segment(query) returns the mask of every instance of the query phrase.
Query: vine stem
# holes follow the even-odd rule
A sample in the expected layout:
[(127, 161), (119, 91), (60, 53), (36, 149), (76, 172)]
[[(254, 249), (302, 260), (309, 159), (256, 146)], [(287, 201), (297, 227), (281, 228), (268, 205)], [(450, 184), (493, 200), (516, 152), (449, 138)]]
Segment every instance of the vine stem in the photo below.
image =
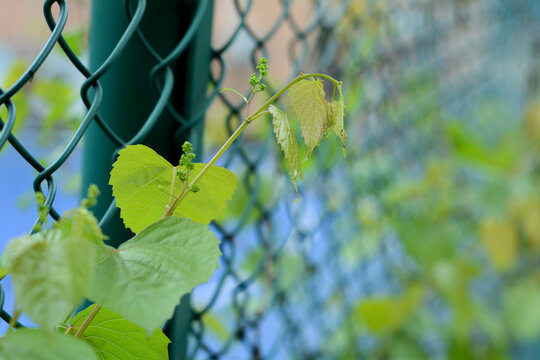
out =
[(82, 336), (84, 332), (90, 324), (102, 307), (101, 305), (97, 304), (94, 307), (91, 312), (85, 320), (74, 336), (75, 337), (77, 338)]
[(315, 77), (324, 78), (330, 80), (334, 85), (338, 87), (338, 91), (341, 93), (340, 87), (343, 83), (325, 74), (319, 73), (311, 73), (309, 74), (301, 74), (283, 87), (271, 97), (256, 111), (253, 114), (249, 115), (249, 106), (253, 97), (254, 92), (247, 101), (248, 109), (248, 116), (229, 138), (195, 178), (190, 183), (187, 187), (182, 190), (171, 206), (167, 208), (162, 218), (172, 215), (180, 203), (185, 197), (191, 187), (198, 182), (201, 177), (204, 176), (211, 166), (214, 165), (236, 139), (251, 122), (264, 115), (270, 112), (266, 109), (292, 86), (304, 79)]

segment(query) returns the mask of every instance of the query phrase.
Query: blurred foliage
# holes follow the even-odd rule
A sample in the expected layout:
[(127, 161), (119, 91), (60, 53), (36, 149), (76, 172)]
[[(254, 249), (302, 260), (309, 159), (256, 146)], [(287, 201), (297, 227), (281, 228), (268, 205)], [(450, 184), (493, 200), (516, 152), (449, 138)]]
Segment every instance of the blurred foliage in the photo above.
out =
[[(356, 328), (358, 341), (366, 337), (372, 339), (373, 345), (367, 348), (356, 348), (353, 357), (367, 356), (371, 359), (411, 359), (434, 358), (435, 354), (445, 359), (510, 359), (515, 349), (540, 337), (540, 213), (540, 153), (538, 129), (540, 114), (537, 101), (532, 100), (523, 120), (508, 124), (508, 118), (488, 112), (477, 114), (473, 122), (489, 125), (471, 126), (471, 121), (441, 118), (442, 109), (428, 109), (427, 122), (421, 116), (412, 124), (416, 142), (437, 140), (437, 147), (413, 160), (414, 166), (396, 164), (391, 154), (377, 149), (374, 154), (360, 154), (350, 162), (359, 161), (362, 173), (380, 174), (382, 164), (391, 163), (398, 165), (393, 174), (385, 173), (374, 192), (357, 202), (357, 218), (364, 232), (379, 238), (375, 249), (369, 244), (375, 257), (382, 251), (381, 241), (390, 238), (402, 249), (401, 258), (406, 265), (388, 269), (398, 285), (391, 293), (371, 295), (359, 300), (352, 314)], [(363, 261), (352, 242), (343, 252), (357, 261)], [(426, 339), (436, 337), (442, 347), (434, 350)], [(497, 103), (490, 102), (477, 107), (497, 108)], [(376, 156), (377, 161), (371, 163), (360, 157)], [(406, 103), (421, 101), (421, 97), (412, 96)], [(403, 151), (412, 144), (402, 143)], [(397, 120), (402, 122), (406, 115), (399, 115)], [(427, 87), (434, 89), (434, 84), (425, 83)], [(417, 110), (423, 106), (412, 103)], [(366, 242), (365, 234), (359, 241)], [(367, 192), (358, 188), (360, 194)]]
[[(535, 125), (540, 119), (533, 103), (523, 122), (515, 122), (515, 127), (488, 142), (487, 137), (468, 128), (465, 121), (449, 120), (443, 132), (435, 134), (439, 127), (435, 124), (426, 136), (437, 136), (442, 151), (435, 151), (419, 161), (419, 165), (409, 169), (403, 168), (385, 184), (380, 182), (376, 193), (357, 202), (357, 217), (364, 235), (344, 248), (344, 255), (361, 262), (363, 257), (356, 248), (366, 241), (375, 257), (382, 248), (381, 243), (389, 237), (401, 245), (403, 259), (407, 266), (389, 269), (399, 285), (393, 293), (368, 296), (360, 300), (352, 314), (359, 340), (365, 337), (372, 338), (374, 345), (368, 349), (356, 349), (354, 356), (369, 356), (374, 359), (411, 359), (432, 358), (433, 354), (442, 352), (447, 359), (510, 359), (514, 349), (521, 344), (537, 340), (540, 334), (540, 223), (540, 150)], [(432, 350), (424, 339), (429, 337), (437, 337), (444, 345), (443, 350)], [(380, 172), (373, 163), (362, 161), (363, 172)], [(377, 153), (377, 157), (390, 155)]]

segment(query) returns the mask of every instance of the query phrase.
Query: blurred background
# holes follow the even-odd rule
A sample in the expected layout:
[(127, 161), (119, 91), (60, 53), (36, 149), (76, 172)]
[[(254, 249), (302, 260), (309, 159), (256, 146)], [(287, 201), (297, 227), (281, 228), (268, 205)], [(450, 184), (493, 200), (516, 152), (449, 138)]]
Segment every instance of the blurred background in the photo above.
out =
[[(338, 137), (330, 136), (303, 165), (305, 181), (299, 184), (299, 199), (288, 179), (286, 166), (275, 141), (270, 118), (252, 124), (220, 164), (233, 170), (240, 179), (238, 189), (222, 218), (211, 225), (222, 241), (221, 266), (209, 283), (196, 288), (190, 299), (186, 359), (413, 359), (468, 360), (539, 359), (540, 349), (540, 2), (533, 0), (271, 0), (218, 0), (213, 3), (210, 79), (200, 79), (208, 88), (209, 105), (204, 117), (202, 158), (208, 160), (240, 122), (245, 111), (242, 101), (232, 93), (216, 94), (214, 89), (234, 88), (247, 93), (248, 81), (260, 56), (269, 58), (269, 95), (261, 95), (259, 103), (301, 72), (325, 72), (343, 81), (346, 110), (345, 127), (348, 134), (347, 156), (344, 160)], [(33, 79), (12, 97), (18, 116), (12, 133), (43, 166), (53, 163), (61, 155), (87, 111), (78, 93), (85, 79), (57, 45)], [(42, 13), (42, 2), (34, 0), (0, 0), (0, 88), (7, 89), (26, 71), (51, 33)], [(8, 142), (0, 152), (0, 245), (2, 249), (10, 238), (29, 232), (37, 216), (32, 185), (37, 173)], [(81, 184), (82, 149), (79, 145), (54, 174), (58, 189), (53, 203), (59, 214), (76, 206), (85, 190)], [(69, 17), (63, 34), (76, 56), (88, 64), (91, 0), (69, 0)], [(7, 277), (2, 283), (6, 293), (5, 311), (12, 311), (14, 297)], [(286, 96), (280, 100), (283, 109), (291, 110)], [(5, 122), (8, 110), (1, 105), (0, 116)]]

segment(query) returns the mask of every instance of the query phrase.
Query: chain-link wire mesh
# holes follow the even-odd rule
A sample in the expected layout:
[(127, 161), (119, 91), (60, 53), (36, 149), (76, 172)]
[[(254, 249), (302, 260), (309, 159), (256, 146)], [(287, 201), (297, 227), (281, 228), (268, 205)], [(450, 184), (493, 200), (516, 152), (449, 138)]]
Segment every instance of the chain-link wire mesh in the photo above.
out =
[[(471, 119), (469, 126), (477, 126), (477, 104), (497, 100), (513, 120), (520, 117), (527, 102), (538, 93), (538, 71), (540, 7), (534, 0), (376, 1), (226, 1), (215, 1), (210, 84), (204, 108), (206, 112), (205, 155), (210, 155), (240, 123), (246, 111), (245, 104), (231, 93), (218, 93), (227, 86), (248, 92), (247, 82), (261, 55), (270, 60), (269, 94), (301, 72), (326, 72), (344, 82), (348, 139), (347, 159), (343, 160), (337, 139), (329, 138), (304, 165), (306, 183), (299, 186), (299, 200), (288, 181), (268, 118), (252, 125), (219, 163), (237, 173), (240, 186), (225, 215), (211, 226), (222, 240), (221, 267), (208, 284), (200, 286), (192, 293), (188, 359), (330, 359), (386, 358), (376, 352), (376, 340), (354, 315), (359, 300), (369, 295), (399, 291), (402, 278), (414, 274), (399, 241), (381, 215), (392, 211), (382, 199), (387, 199), (389, 186), (404, 179), (405, 175), (426, 172), (426, 158), (447, 151), (441, 136), (451, 118)], [(146, 1), (126, 1), (129, 26), (111, 54), (97, 70), (90, 72), (62, 38), (68, 4), (61, 0), (44, 1), (44, 14), (51, 31), (50, 39), (20, 80), (1, 89), (0, 102), (7, 108), (7, 117), (1, 121), (0, 149), (9, 142), (37, 173), (33, 191), (45, 191), (53, 220), (59, 217), (54, 205), (56, 191), (55, 173), (70, 157), (91, 122), (96, 122), (119, 148), (140, 141), (155, 124), (161, 112), (169, 112), (180, 124), (175, 141), (201, 118), (199, 113), (187, 120), (171, 106), (172, 70), (200, 23), (199, 13), (212, 2), (201, 1), (185, 36), (168, 56), (158, 55), (138, 29)], [(30, 82), (55, 45), (59, 44), (73, 65), (87, 79), (80, 90), (87, 111), (67, 147), (46, 167), (11, 133), (18, 118), (11, 98)], [(140, 41), (157, 63), (150, 75), (156, 80), (159, 97), (151, 115), (132, 139), (121, 139), (98, 114), (102, 93), (99, 82), (129, 41)], [(421, 334), (421, 342), (436, 359), (445, 359), (445, 339)], [(105, 223), (114, 210), (114, 202), (100, 222)], [(51, 9), (57, 3), (60, 16), (54, 17)], [(9, 314), (2, 310), (2, 318), (9, 322)], [(287, 100), (283, 99), (280, 106), (287, 108)]]

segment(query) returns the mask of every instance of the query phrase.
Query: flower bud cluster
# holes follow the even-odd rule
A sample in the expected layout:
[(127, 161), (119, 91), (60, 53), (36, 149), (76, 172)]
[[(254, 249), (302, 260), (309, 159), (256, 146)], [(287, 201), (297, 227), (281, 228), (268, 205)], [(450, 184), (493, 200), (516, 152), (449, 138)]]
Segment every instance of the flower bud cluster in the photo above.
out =
[[(179, 162), (179, 166), (186, 168), (188, 170), (193, 170), (195, 165), (191, 162), (195, 159), (195, 154), (191, 152), (192, 150), (192, 146), (190, 142), (186, 141), (182, 146), (182, 151), (183, 149), (184, 154), (182, 154)], [(181, 171), (177, 171), (177, 176), (178, 174), (180, 181), (185, 181), (187, 178), (187, 174), (186, 172), (182, 173)]]
[(86, 208), (94, 207), (97, 203), (97, 198), (100, 194), (99, 188), (94, 184), (90, 184), (90, 185), (87, 192), (87, 196), (84, 200), (83, 198), (81, 205)]
[(264, 84), (260, 82), (264, 79), (262, 78), (268, 75), (268, 64), (267, 59), (263, 57), (263, 58), (260, 59), (258, 64), (256, 68), (258, 70), (259, 74), (253, 73), (248, 83), (252, 86), (253, 92), (259, 92), (263, 91), (268, 87)]
[(37, 232), (41, 230), (42, 224), (46, 222), (49, 211), (49, 208), (45, 205), (46, 199), (45, 195), (41, 192), (38, 192), (34, 195), (36, 196), (35, 200), (38, 207), (39, 216), (38, 217), (38, 221), (34, 227), (33, 230)]

